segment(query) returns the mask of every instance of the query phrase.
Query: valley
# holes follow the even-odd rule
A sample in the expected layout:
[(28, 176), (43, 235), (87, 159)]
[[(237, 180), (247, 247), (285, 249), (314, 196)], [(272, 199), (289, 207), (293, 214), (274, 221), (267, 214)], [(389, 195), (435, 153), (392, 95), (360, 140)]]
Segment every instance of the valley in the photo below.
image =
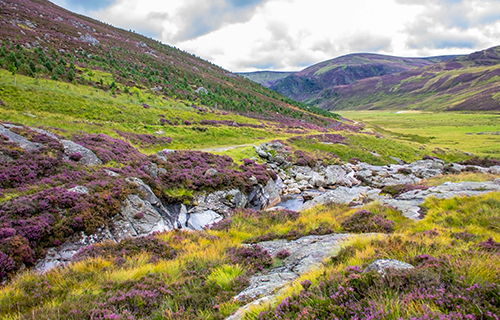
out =
[(46, 0), (1, 0), (0, 23), (0, 319), (68, 319), (72, 320), (199, 319), (497, 319), (500, 314), (500, 128), (498, 111), (498, 47), (468, 55), (421, 58), (402, 58), (371, 54), (351, 54), (292, 73), (236, 74), (177, 48), (64, 9)]

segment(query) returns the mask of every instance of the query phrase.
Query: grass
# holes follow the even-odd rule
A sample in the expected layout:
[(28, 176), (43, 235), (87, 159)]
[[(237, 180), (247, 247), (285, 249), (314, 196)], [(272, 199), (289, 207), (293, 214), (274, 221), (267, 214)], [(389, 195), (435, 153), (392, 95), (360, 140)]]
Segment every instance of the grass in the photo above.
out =
[(472, 153), (482, 157), (500, 158), (500, 135), (484, 134), (477, 133), (485, 133), (500, 132), (499, 115), (494, 113), (438, 113), (428, 112), (396, 113), (393, 111), (355, 111), (357, 112), (343, 111), (342, 116), (365, 123), (375, 130), (382, 128), (382, 132), (389, 133), (395, 138), (407, 140), (408, 135), (429, 140), (423, 144), (423, 148), (432, 149), (438, 148), (446, 152), (455, 149)]
[[(177, 313), (176, 319), (223, 319), (236, 310), (242, 304), (230, 298), (246, 286), (245, 278), (251, 270), (245, 265), (236, 264), (227, 258), (226, 249), (270, 233), (286, 237), (291, 235), (293, 230), (306, 234), (321, 227), (330, 228), (332, 232), (342, 232), (341, 223), (352, 215), (356, 209), (340, 206), (327, 205), (313, 208), (295, 216), (265, 212), (241, 211), (233, 214), (229, 227), (223, 230), (209, 230), (198, 232), (176, 232), (160, 233), (155, 236), (170, 245), (177, 253), (176, 258), (153, 260), (151, 254), (143, 252), (117, 263), (116, 257), (104, 257), (88, 259), (41, 274), (26, 271), (20, 274), (7, 285), (0, 289), (0, 319), (11, 319), (29, 317), (33, 314), (40, 319), (52, 319), (52, 315), (57, 314), (68, 319), (81, 319), (70, 310), (95, 308), (102, 299), (117, 299), (121, 292), (132, 292), (127, 290), (152, 283), (171, 291), (174, 296), (164, 295), (153, 305), (145, 299), (141, 313), (145, 319), (170, 319)], [(497, 282), (500, 276), (499, 257), (486, 251), (478, 251), (478, 244), (490, 237), (500, 241), (500, 193), (492, 193), (485, 196), (442, 200), (429, 198), (425, 204), (427, 215), (422, 221), (415, 222), (404, 217), (396, 210), (376, 204), (369, 205), (363, 208), (382, 215), (396, 223), (395, 233), (386, 237), (362, 237), (346, 242), (336, 258), (326, 261), (323, 266), (304, 275), (280, 292), (276, 303), (258, 308), (247, 314), (247, 319), (257, 318), (260, 313), (274, 307), (286, 298), (302, 303), (301, 297), (304, 293), (303, 282), (310, 279), (312, 283), (311, 291), (317, 294), (316, 287), (334, 280), (347, 281), (345, 285), (352, 285), (348, 271), (351, 266), (364, 267), (377, 258), (391, 258), (414, 263), (419, 256), (429, 255), (438, 259), (445, 256), (449, 263), (446, 267), (452, 286), (461, 284), (485, 286)], [(392, 310), (385, 318), (390, 319), (408, 318), (420, 315), (433, 308), (435, 312), (443, 312), (439, 305), (434, 306), (426, 300), (416, 300), (410, 303), (403, 301), (400, 295), (390, 287), (368, 286), (366, 294), (360, 299), (369, 299)], [(317, 311), (329, 304), (327, 299), (313, 295), (307, 304)], [(472, 240), (464, 241), (456, 237), (462, 233), (473, 234)], [(135, 304), (125, 304), (118, 310), (136, 310)], [(204, 299), (203, 306), (190, 299)], [(430, 271), (427, 267), (419, 267), (419, 272)], [(473, 254), (463, 255), (471, 250)]]

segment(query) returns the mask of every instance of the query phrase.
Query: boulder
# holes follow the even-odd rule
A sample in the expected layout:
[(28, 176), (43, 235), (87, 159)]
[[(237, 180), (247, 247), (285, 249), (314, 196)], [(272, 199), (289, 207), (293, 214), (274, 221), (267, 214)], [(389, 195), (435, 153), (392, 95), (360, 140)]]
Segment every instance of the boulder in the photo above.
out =
[(268, 183), (264, 186), (258, 185), (254, 187), (252, 191), (248, 197), (248, 204), (250, 208), (257, 210), (265, 209), (273, 206), (277, 204), (281, 201), (280, 195), (282, 190), (278, 187), (279, 185), (274, 179), (269, 179)]
[(374, 271), (379, 273), (383, 275), (385, 275), (387, 270), (389, 269), (402, 270), (412, 269), (415, 267), (410, 264), (398, 260), (392, 259), (379, 259), (377, 260), (376, 260), (367, 267), (363, 272), (365, 273)]
[(0, 125), (0, 135), (2, 135), (8, 138), (10, 142), (12, 142), (18, 144), (20, 148), (21, 148), (26, 151), (31, 151), (39, 149), (42, 145), (42, 144), (29, 141), (28, 139), (22, 136), (11, 131), (3, 125)]
[(195, 230), (201, 230), (211, 224), (221, 221), (223, 217), (217, 213), (211, 210), (204, 211), (194, 212), (189, 211), (188, 216), (187, 224), (190, 229)]
[(87, 187), (83, 186), (76, 186), (74, 187), (68, 190), (68, 191), (81, 194), (89, 194), (89, 191)]
[(65, 159), (68, 160), (71, 155), (77, 153), (81, 154), (81, 159), (77, 162), (79, 163), (90, 166), (103, 164), (103, 162), (96, 156), (94, 152), (72, 141), (68, 140), (61, 140), (62, 145), (63, 143), (64, 149)]
[(247, 205), (247, 199), (245, 195), (238, 189), (234, 189), (228, 190), (219, 191), (207, 194), (203, 194), (195, 195), (194, 202), (198, 208), (199, 211), (210, 210), (214, 211), (219, 214), (223, 216), (228, 216), (232, 209), (243, 207)]
[(305, 210), (321, 204), (325, 204), (331, 202), (339, 204), (349, 204), (354, 201), (362, 201), (367, 198), (367, 193), (373, 189), (366, 187), (355, 187), (351, 188), (343, 187), (339, 187), (336, 189), (328, 191), (312, 200), (305, 203), (301, 209), (301, 210)]

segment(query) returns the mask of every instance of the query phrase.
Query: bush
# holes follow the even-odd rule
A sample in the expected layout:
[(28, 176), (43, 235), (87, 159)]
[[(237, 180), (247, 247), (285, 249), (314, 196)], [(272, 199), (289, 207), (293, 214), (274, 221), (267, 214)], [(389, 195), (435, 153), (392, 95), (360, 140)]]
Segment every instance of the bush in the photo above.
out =
[(357, 233), (376, 232), (392, 233), (394, 230), (395, 224), (393, 221), (386, 219), (382, 216), (365, 210), (361, 210), (356, 212), (351, 216), (344, 221), (341, 225), (344, 230)]
[(272, 266), (273, 262), (272, 258), (268, 251), (264, 249), (258, 245), (248, 245), (250, 246), (234, 247), (227, 249), (227, 254), (232, 263), (246, 266), (251, 274), (252, 273), (258, 271), (262, 271), (268, 267)]

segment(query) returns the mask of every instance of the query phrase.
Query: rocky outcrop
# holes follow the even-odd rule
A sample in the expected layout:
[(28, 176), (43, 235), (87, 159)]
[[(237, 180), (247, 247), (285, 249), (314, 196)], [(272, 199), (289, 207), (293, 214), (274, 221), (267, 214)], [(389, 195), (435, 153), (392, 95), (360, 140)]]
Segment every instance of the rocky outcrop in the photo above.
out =
[(295, 240), (290, 241), (286, 240), (279, 240), (262, 242), (258, 244), (273, 256), (278, 252), (285, 249), (291, 254), (282, 260), (283, 266), (272, 269), (267, 272), (253, 276), (250, 280), (250, 285), (243, 291), (238, 294), (234, 299), (242, 301), (251, 301), (225, 320), (233, 320), (242, 319), (247, 311), (253, 306), (266, 303), (274, 302), (281, 289), (304, 274), (319, 267), (324, 260), (337, 254), (340, 250), (343, 242), (354, 237), (361, 237), (374, 236), (374, 234), (355, 235), (343, 234), (330, 234), (332, 235), (312, 236), (308, 236)]
[(196, 205), (195, 210), (190, 210), (191, 212), (194, 211), (199, 212), (209, 210), (213, 211), (219, 214), (219, 215), (228, 216), (231, 210), (236, 208), (245, 207), (248, 202), (247, 196), (238, 189), (230, 189), (232, 190), (218, 191), (211, 193), (207, 193), (195, 195), (193, 201)]
[(39, 149), (42, 145), (38, 143), (32, 142), (20, 135), (13, 132), (7, 128), (17, 127), (22, 128), (22, 127), (17, 126), (13, 125), (5, 124), (4, 125), (0, 125), (0, 135), (1, 135), (9, 139), (10, 142), (17, 143), (23, 150), (30, 151)]

